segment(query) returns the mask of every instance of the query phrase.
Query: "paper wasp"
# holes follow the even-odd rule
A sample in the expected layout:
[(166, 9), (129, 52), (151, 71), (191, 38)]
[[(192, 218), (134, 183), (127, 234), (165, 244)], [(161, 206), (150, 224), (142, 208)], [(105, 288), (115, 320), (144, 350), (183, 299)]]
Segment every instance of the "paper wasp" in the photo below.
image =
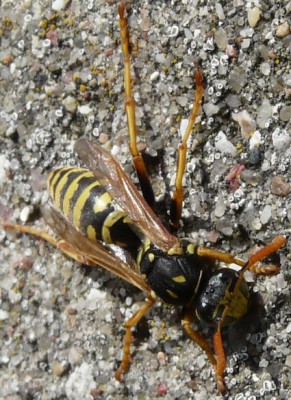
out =
[[(122, 2), (119, 6), (120, 28), (124, 61), (125, 106), (127, 115), (130, 143), (130, 149), (143, 196), (139, 192), (113, 156), (99, 145), (83, 138), (76, 141), (75, 150), (88, 169), (68, 167), (60, 168), (51, 173), (48, 182), (48, 187), (54, 204), (43, 208), (44, 219), (60, 239), (56, 239), (45, 232), (26, 226), (4, 223), (4, 229), (28, 233), (43, 238), (79, 262), (93, 267), (100, 266), (108, 270), (146, 293), (146, 302), (124, 325), (125, 333), (123, 359), (115, 375), (118, 380), (122, 380), (130, 365), (131, 331), (158, 299), (168, 304), (183, 307), (181, 324), (187, 333), (206, 353), (214, 368), (219, 391), (225, 391), (224, 372), (226, 365), (226, 357), (223, 347), (222, 328), (233, 324), (248, 312), (249, 290), (243, 276), (245, 271), (251, 269), (257, 274), (267, 275), (278, 272), (279, 266), (262, 264), (260, 261), (283, 246), (287, 240), (282, 236), (278, 236), (269, 244), (256, 252), (245, 262), (229, 254), (203, 247), (199, 247), (190, 242), (180, 240), (165, 227), (155, 213), (155, 198), (143, 159), (137, 148), (137, 136), (135, 120), (135, 104), (131, 88), (129, 38), (128, 26), (125, 14), (125, 7)], [(182, 179), (185, 171), (187, 152), (187, 141), (193, 127), (203, 96), (204, 87), (202, 73), (200, 69), (195, 72), (196, 94), (187, 129), (178, 151), (177, 172), (170, 214), (172, 228), (177, 228), (181, 217), (183, 198)], [(190, 326), (194, 318), (212, 324), (216, 330), (213, 339), (213, 350), (204, 337)], [(138, 248), (137, 258), (129, 263), (122, 260), (106, 245), (116, 244), (128, 252)], [(239, 272), (218, 264), (222, 262), (228, 265), (232, 263), (241, 267)]]

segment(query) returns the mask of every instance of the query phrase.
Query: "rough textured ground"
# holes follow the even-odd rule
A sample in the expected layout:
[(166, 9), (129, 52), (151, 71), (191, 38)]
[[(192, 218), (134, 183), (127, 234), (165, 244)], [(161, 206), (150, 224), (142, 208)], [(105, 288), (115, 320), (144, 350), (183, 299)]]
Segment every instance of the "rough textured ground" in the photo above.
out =
[[(185, 181), (186, 197), (181, 236), (191, 237), (199, 243), (245, 257), (253, 245), (269, 241), (278, 234), (290, 235), (291, 210), (290, 205), (290, 118), (291, 114), (290, 21), (291, 2), (287, 0), (253, 1), (141, 1), (128, 1), (133, 58), (133, 73), (141, 147), (145, 150), (161, 211), (169, 204), (169, 192), (172, 188), (178, 141), (193, 101), (195, 62), (200, 62), (207, 84), (203, 109), (191, 147)], [(116, 382), (112, 374), (121, 356), (123, 331), (121, 323), (133, 313), (144, 296), (129, 285), (98, 269), (81, 268), (48, 245), (25, 235), (17, 236), (1, 231), (0, 294), (0, 397), (4, 399), (147, 399), (162, 396), (166, 399), (219, 399), (212, 370), (204, 354), (184, 334), (179, 325), (179, 311), (165, 308), (159, 303), (136, 332), (134, 362), (123, 386)], [(1, 100), (0, 123), (0, 218), (44, 227), (39, 206), (48, 201), (45, 182), (48, 171), (55, 166), (79, 163), (73, 151), (74, 140), (84, 135), (105, 144), (116, 154), (128, 173), (133, 174), (128, 150), (123, 91), (122, 67), (116, 1), (52, 1), (28, 0), (17, 2), (2, 0), (1, 10), (0, 91)], [(290, 304), (290, 243), (280, 252), (282, 268), (277, 276), (255, 280), (248, 274), (256, 296), (249, 318), (224, 334), (229, 364), (226, 371), (230, 399), (291, 399)], [(212, 330), (205, 328), (204, 333), (210, 339)]]

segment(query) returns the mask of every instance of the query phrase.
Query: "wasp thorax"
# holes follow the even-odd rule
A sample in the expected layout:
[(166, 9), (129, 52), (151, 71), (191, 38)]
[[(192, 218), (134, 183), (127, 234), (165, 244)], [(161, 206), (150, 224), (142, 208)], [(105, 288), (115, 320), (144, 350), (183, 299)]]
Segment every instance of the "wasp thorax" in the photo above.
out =
[(196, 311), (197, 317), (207, 323), (212, 324), (221, 319), (224, 314), (223, 323), (224, 326), (230, 326), (239, 320), (242, 316), (246, 314), (248, 309), (249, 291), (247, 284), (243, 279), (239, 285), (238, 280), (238, 273), (232, 269), (226, 268), (221, 268), (214, 272), (202, 289), (197, 299), (196, 306)]
[(208, 267), (205, 261), (200, 257), (195, 254), (191, 254), (187, 248), (179, 248), (179, 251), (171, 251), (165, 252), (151, 245), (145, 251), (140, 258), (140, 271), (145, 277), (147, 282), (153, 291), (166, 303), (176, 305), (189, 305), (193, 300), (200, 289), (200, 285), (204, 282)]

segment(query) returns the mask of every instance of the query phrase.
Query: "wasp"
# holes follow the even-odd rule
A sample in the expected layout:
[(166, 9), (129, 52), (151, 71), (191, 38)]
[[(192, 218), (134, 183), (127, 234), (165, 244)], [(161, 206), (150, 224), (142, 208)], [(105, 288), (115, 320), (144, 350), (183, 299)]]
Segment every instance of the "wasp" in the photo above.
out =
[[(175, 187), (170, 208), (171, 230), (166, 228), (156, 214), (155, 198), (145, 164), (137, 146), (137, 132), (135, 120), (135, 103), (132, 92), (129, 32), (125, 6), (122, 2), (119, 6), (119, 21), (124, 62), (125, 107), (127, 116), (129, 136), (129, 147), (139, 180), (141, 193), (126, 174), (116, 159), (101, 146), (85, 138), (79, 139), (74, 146), (76, 152), (87, 168), (61, 167), (51, 172), (48, 179), (48, 188), (53, 203), (43, 208), (43, 215), (47, 223), (57, 235), (57, 239), (47, 233), (28, 226), (4, 223), (4, 229), (31, 234), (44, 239), (80, 263), (94, 267), (100, 266), (145, 292), (146, 298), (145, 302), (140, 308), (124, 325), (125, 330), (123, 358), (115, 374), (116, 379), (122, 380), (130, 365), (131, 359), (130, 355), (131, 335), (132, 330), (159, 299), (164, 303), (182, 308), (181, 324), (190, 338), (204, 350), (214, 368), (218, 390), (224, 393), (227, 389), (224, 379), (226, 360), (221, 329), (234, 324), (247, 313), (250, 295), (250, 291), (244, 277), (245, 270), (253, 270), (256, 274), (269, 275), (278, 272), (280, 266), (264, 264), (261, 260), (283, 247), (286, 241), (285, 236), (278, 236), (269, 244), (253, 253), (246, 262), (232, 255), (205, 247), (195, 246), (191, 241), (181, 240), (173, 233), (178, 228), (181, 215), (184, 195), (182, 181), (186, 165), (187, 153), (187, 140), (192, 130), (203, 98), (204, 88), (203, 75), (199, 67), (195, 73), (196, 93), (186, 132), (179, 146)], [(193, 319), (213, 325), (214, 329), (213, 342), (211, 346), (201, 333), (192, 328)], [(111, 249), (112, 244), (124, 249), (125, 253), (137, 254), (135, 258), (125, 261)], [(234, 263), (240, 268), (237, 272), (227, 266)]]

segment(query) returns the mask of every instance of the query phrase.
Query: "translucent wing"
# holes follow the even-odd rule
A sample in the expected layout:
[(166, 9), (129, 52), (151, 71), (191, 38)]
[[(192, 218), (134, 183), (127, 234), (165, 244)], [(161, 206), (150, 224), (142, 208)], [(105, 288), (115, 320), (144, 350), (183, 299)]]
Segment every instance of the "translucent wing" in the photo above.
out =
[(178, 239), (169, 232), (164, 226), (153, 211), (148, 205), (135, 186), (125, 173), (120, 165), (113, 156), (99, 145), (86, 139), (82, 138), (75, 143), (75, 149), (79, 156), (102, 184), (118, 204), (133, 222), (133, 228), (137, 227), (140, 232), (159, 248), (165, 251), (169, 250), (171, 247), (179, 245)]
[(46, 221), (53, 231), (60, 237), (65, 240), (76, 253), (89, 262), (89, 265), (98, 265), (102, 267), (142, 290), (146, 292), (151, 290), (143, 278), (118, 257), (113, 254), (104, 246), (101, 243), (92, 241), (82, 234), (58, 211), (52, 206), (47, 206), (42, 209), (42, 213)]

